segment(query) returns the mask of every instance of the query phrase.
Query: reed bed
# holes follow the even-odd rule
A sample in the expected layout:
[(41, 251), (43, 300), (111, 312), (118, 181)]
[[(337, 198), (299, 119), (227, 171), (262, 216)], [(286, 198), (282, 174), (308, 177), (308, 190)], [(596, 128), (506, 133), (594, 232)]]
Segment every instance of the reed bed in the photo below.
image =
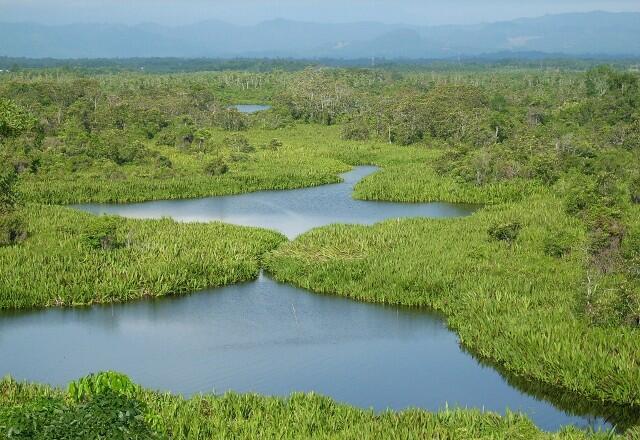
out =
[(87, 245), (83, 237), (100, 218), (63, 207), (31, 205), (24, 209), (23, 215), (28, 223), (29, 238), (19, 245), (0, 248), (0, 309), (13, 309), (35, 307), (86, 305), (100, 303), (120, 302), (142, 298), (191, 293), (204, 288), (239, 282), (254, 278), (259, 274), (261, 255), (286, 239), (276, 232), (217, 223), (201, 224), (183, 224), (168, 220), (131, 220), (114, 217), (118, 246), (111, 249), (94, 248)]

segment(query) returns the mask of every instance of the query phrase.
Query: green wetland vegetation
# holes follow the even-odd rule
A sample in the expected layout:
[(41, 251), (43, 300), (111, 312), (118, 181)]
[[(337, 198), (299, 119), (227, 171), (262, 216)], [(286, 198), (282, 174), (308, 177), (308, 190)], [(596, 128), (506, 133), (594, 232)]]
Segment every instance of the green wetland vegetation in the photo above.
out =
[(454, 439), (464, 438), (509, 439), (616, 439), (616, 435), (609, 433), (589, 433), (569, 427), (556, 434), (544, 433), (524, 417), (513, 413), (503, 416), (472, 410), (448, 410), (434, 413), (418, 410), (376, 413), (339, 404), (328, 398), (313, 394), (294, 394), (287, 398), (266, 397), (254, 394), (228, 393), (222, 396), (202, 395), (186, 400), (180, 397), (144, 390), (129, 381), (126, 377), (113, 373), (102, 373), (77, 380), (65, 391), (50, 388), (46, 386), (22, 384), (7, 378), (0, 382), (0, 394), (5, 404), (0, 409), (0, 428), (7, 438), (24, 439), (46, 439), (55, 438), (84, 439), (96, 434), (109, 439), (164, 439), (287, 438), (303, 439), (404, 438), (429, 438)]
[[(587, 402), (623, 406), (631, 416), (623, 435), (634, 438), (640, 407), (640, 76), (634, 70), (597, 67), (586, 71), (512, 68), (435, 72), (419, 68), (390, 70), (315, 68), (292, 72), (220, 72), (161, 75), (132, 73), (90, 74), (48, 69), (17, 72), (0, 77), (0, 244), (0, 309), (85, 305), (178, 294), (255, 278), (262, 266), (275, 278), (319, 293), (345, 296), (360, 301), (431, 308), (440, 311), (465, 347), (517, 380), (553, 387)], [(0, 386), (0, 434), (8, 438), (65, 428), (69, 421), (105, 423), (87, 430), (110, 429), (115, 408), (130, 407), (131, 419), (119, 420), (141, 439), (155, 435), (176, 438), (272, 437), (325, 438), (437, 436), (443, 438), (588, 438), (591, 434), (570, 428), (556, 434), (543, 434), (521, 415), (500, 417), (471, 410), (377, 414), (344, 406), (314, 395), (295, 395), (288, 399), (233, 394), (185, 399), (117, 385), (81, 397), (45, 386), (17, 384), (8, 378)], [(133, 220), (95, 217), (60, 205), (90, 202), (125, 202), (202, 197), (271, 189), (290, 189), (336, 182), (340, 173), (363, 163), (383, 168), (355, 186), (357, 199), (414, 202), (441, 201), (485, 204), (484, 208), (468, 218), (388, 220), (372, 226), (333, 225), (309, 231), (292, 241), (272, 231), (220, 224), (182, 224), (167, 220)], [(228, 107), (238, 103), (267, 103), (273, 109), (246, 116)]]

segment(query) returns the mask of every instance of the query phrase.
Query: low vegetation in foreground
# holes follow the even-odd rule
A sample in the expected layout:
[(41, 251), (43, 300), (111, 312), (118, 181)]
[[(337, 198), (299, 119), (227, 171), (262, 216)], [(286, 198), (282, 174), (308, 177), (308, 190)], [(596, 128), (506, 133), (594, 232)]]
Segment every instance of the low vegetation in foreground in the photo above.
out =
[(19, 383), (9, 378), (0, 381), (0, 439), (66, 439), (107, 438), (111, 440), (123, 439), (185, 439), (194, 440), (239, 438), (350, 439), (394, 438), (405, 439), (430, 438), (458, 440), (463, 439), (612, 439), (619, 438), (611, 433), (589, 433), (569, 427), (555, 434), (541, 432), (527, 417), (510, 413), (504, 416), (472, 410), (446, 410), (436, 413), (419, 410), (380, 413), (339, 404), (328, 398), (313, 394), (294, 394), (287, 398), (269, 397), (251, 394), (200, 395), (187, 400), (182, 397), (145, 390), (130, 382), (126, 377), (116, 373), (102, 373), (73, 382), (66, 391), (43, 386)]

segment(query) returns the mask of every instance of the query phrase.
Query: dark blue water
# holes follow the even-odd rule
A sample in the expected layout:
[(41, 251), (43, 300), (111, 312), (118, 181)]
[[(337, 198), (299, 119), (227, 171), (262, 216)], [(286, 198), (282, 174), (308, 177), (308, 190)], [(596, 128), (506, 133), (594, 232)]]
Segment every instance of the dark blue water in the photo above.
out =
[[(568, 424), (598, 429), (626, 423), (635, 416), (624, 409), (586, 404), (582, 399), (513, 378), (480, 361), (459, 346), (457, 335), (447, 329), (442, 318), (427, 311), (360, 303), (343, 298), (319, 295), (275, 282), (262, 274), (257, 281), (200, 292), (187, 296), (114, 305), (27, 312), (7, 312), (0, 314), (0, 375), (10, 374), (19, 379), (62, 385), (87, 373), (110, 369), (124, 372), (146, 387), (190, 395), (197, 392), (252, 391), (272, 395), (287, 395), (295, 391), (314, 391), (354, 405), (376, 409), (418, 407), (433, 410), (449, 407), (471, 407), (503, 413), (508, 409), (526, 413), (542, 429), (555, 430)], [(268, 191), (227, 197), (121, 205), (82, 205), (90, 212), (142, 217), (168, 216), (182, 220), (221, 220), (235, 223), (277, 229), (292, 237), (311, 228), (336, 222), (369, 224), (387, 218), (412, 216), (449, 217), (469, 215), (476, 207), (445, 204), (403, 204), (354, 201), (351, 196), (353, 184), (376, 168), (360, 167), (345, 175), (345, 183), (291, 191)]]

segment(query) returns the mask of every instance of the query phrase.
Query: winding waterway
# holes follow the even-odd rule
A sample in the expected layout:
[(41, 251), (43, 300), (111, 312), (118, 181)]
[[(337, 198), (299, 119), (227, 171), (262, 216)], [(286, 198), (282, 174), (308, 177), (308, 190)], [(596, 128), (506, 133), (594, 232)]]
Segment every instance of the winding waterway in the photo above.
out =
[[(506, 409), (527, 413), (541, 429), (555, 430), (566, 424), (606, 429), (613, 423), (624, 423), (624, 410), (608, 407), (595, 408), (567, 395), (559, 396), (536, 385), (514, 380), (478, 360), (459, 346), (457, 335), (447, 329), (443, 318), (428, 311), (361, 303), (342, 298), (314, 294), (289, 285), (279, 284), (262, 273), (256, 281), (209, 290), (190, 295), (106, 306), (0, 313), (0, 374), (10, 374), (19, 379), (62, 385), (85, 374), (108, 369), (122, 371), (144, 386), (189, 395), (200, 392), (253, 391), (270, 395), (287, 395), (295, 391), (314, 391), (347, 403), (376, 409), (418, 407), (433, 410), (449, 407), (472, 407), (504, 413)], [(185, 221), (219, 221), (277, 229), (291, 237), (315, 227), (337, 222), (369, 224), (392, 217), (457, 217), (471, 214), (478, 207), (437, 203), (411, 204), (356, 201), (350, 198), (354, 182), (375, 171), (375, 167), (359, 167), (344, 175), (344, 183), (289, 191), (270, 191), (195, 200), (165, 201), (123, 205), (83, 205), (77, 207), (92, 212), (145, 218), (168, 216)]]

